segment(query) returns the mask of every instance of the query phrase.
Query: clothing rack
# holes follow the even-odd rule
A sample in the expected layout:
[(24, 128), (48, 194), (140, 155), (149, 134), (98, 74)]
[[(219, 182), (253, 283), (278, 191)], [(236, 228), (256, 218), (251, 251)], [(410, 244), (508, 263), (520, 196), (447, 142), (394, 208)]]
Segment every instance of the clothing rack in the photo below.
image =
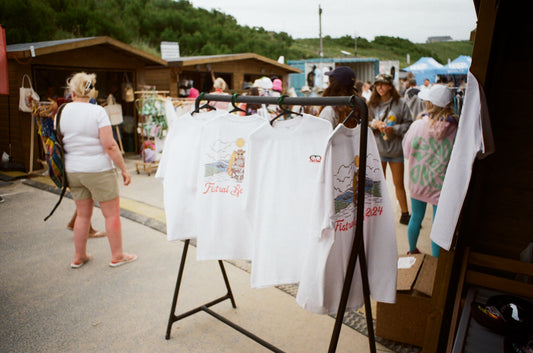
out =
[[(360, 161), (358, 173), (358, 190), (364, 191), (357, 193), (356, 225), (354, 229), (354, 238), (351, 251), (338, 309), (330, 342), (328, 353), (335, 353), (344, 317), (356, 264), (359, 257), (369, 344), (371, 353), (376, 353), (376, 348), (371, 306), (367, 267), (363, 234), (364, 207), (368, 129), (362, 128), (360, 134)], [(298, 105), (331, 106), (338, 106), (347, 105), (360, 112), (360, 117), (356, 118), (359, 124), (364, 127), (368, 126), (368, 109), (365, 102), (360, 98), (356, 96), (326, 97), (289, 97), (285, 96), (277, 97), (234, 95), (222, 95), (201, 93), (195, 100), (195, 112), (199, 111), (201, 101), (218, 101), (238, 103), (267, 104), (276, 104), (286, 106)], [(217, 260), (227, 289), (227, 294), (210, 302), (179, 315), (175, 314), (178, 296), (184, 269), (185, 261), (190, 240), (186, 240), (184, 245), (166, 333), (166, 339), (170, 339), (170, 333), (173, 323), (198, 312), (203, 311), (221, 321), (272, 351), (279, 352), (284, 352), (208, 308), (229, 298), (233, 308), (237, 308), (235, 302), (222, 260)]]

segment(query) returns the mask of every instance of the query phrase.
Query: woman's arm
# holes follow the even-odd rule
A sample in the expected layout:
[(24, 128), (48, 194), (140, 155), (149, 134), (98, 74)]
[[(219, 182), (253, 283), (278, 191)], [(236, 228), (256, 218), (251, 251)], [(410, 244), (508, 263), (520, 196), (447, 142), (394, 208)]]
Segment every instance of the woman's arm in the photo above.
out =
[(113, 137), (112, 129), (110, 125), (99, 128), (99, 135), (100, 141), (105, 151), (109, 156), (112, 160), (116, 167), (120, 169), (122, 174), (124, 185), (129, 185), (131, 181), (131, 176), (127, 168), (118, 145)]

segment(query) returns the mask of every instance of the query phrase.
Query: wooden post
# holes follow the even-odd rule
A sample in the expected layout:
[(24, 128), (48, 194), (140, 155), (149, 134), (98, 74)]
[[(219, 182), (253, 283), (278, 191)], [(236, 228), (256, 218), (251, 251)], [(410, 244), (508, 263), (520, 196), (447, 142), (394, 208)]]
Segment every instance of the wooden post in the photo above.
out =
[(33, 171), (33, 166), (34, 146), (34, 117), (31, 115), (30, 114), (31, 122), (30, 142), (30, 154), (29, 165), (29, 169), (28, 173), (31, 174)]

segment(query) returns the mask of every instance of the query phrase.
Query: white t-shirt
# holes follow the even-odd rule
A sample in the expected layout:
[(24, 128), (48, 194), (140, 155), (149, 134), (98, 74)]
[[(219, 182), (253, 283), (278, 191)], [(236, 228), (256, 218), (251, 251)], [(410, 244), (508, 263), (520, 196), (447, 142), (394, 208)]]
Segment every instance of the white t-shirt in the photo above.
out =
[(172, 241), (196, 238), (194, 217), (197, 183), (202, 125), (218, 116), (227, 112), (215, 111), (209, 111), (204, 113), (199, 113), (192, 115), (188, 113), (176, 119), (170, 127), (165, 143), (162, 156), (155, 177), (163, 182), (163, 191), (167, 233), (167, 240)]
[(249, 222), (245, 214), (244, 203), (247, 190), (244, 186), (244, 181), (248, 168), (245, 164), (245, 158), (249, 143), (249, 137), (251, 133), (263, 124), (269, 124), (266, 120), (256, 115), (244, 116), (239, 116), (228, 113), (217, 117), (205, 124), (201, 138), (200, 164), (198, 173), (197, 200), (195, 206), (195, 219), (197, 235), (197, 260), (230, 259), (243, 259), (250, 260), (252, 255), (252, 236)]
[(109, 118), (103, 107), (91, 103), (75, 102), (71, 102), (64, 107), (60, 118), (60, 130), (63, 136), (63, 141), (65, 152), (65, 169), (67, 173), (80, 172), (101, 172), (113, 169), (113, 164), (111, 159), (104, 150), (99, 138), (99, 129), (103, 127), (111, 125)]
[(302, 249), (309, 240), (310, 236), (307, 226), (310, 216), (310, 208), (324, 149), (332, 129), (328, 121), (309, 115), (282, 121), (275, 121), (273, 127), (269, 124), (263, 125), (250, 136), (250, 146), (247, 151), (246, 160), (247, 173), (245, 183), (247, 191), (246, 208), (252, 227), (252, 233), (254, 237), (254, 248), (251, 275), (251, 287), (271, 286), (298, 282), (303, 262)]
[(438, 205), (430, 236), (431, 240), (446, 250), (450, 249), (454, 233), (470, 181), (474, 159), (481, 152), (483, 157), (494, 152), (494, 143), (485, 98), (477, 80), (473, 74), (468, 72), (466, 93), (458, 127), (456, 138), (444, 180)]
[(170, 130), (170, 128), (177, 119), (179, 117), (173, 104), (170, 98), (168, 98), (164, 100), (164, 104), (165, 118), (168, 124), (169, 128)]
[[(316, 201), (312, 205), (314, 209), (313, 226), (315, 238), (310, 241), (306, 252), (302, 275), (296, 299), (297, 303), (307, 310), (321, 314), (333, 314), (337, 312), (341, 296), (347, 264), (350, 257), (356, 223), (356, 206), (353, 201), (358, 195), (353, 191), (354, 175), (358, 170), (359, 160), (360, 126), (350, 130), (340, 123), (329, 138), (319, 176), (319, 183)], [(368, 129), (367, 159), (363, 232), (370, 290), (373, 299), (380, 302), (394, 303), (396, 294), (397, 258), (396, 241), (392, 206), (386, 185), (376, 144), (372, 132)], [(363, 296), (359, 263), (358, 258), (346, 310), (356, 310), (363, 305)]]

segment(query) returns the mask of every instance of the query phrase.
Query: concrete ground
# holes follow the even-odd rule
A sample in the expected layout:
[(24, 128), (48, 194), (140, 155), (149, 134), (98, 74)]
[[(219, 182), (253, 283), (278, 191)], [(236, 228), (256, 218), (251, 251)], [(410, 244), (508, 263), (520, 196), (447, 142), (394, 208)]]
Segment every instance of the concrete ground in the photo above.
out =
[[(207, 314), (198, 313), (173, 324), (170, 339), (166, 340), (165, 335), (183, 242), (168, 242), (164, 233), (164, 215), (161, 183), (145, 172), (135, 173), (138, 156), (129, 156), (126, 160), (133, 177), (132, 185), (121, 188), (121, 201), (124, 251), (138, 253), (139, 258), (136, 262), (117, 268), (109, 268), (110, 253), (106, 238), (89, 239), (88, 250), (95, 258), (77, 271), (69, 267), (73, 251), (72, 234), (65, 227), (75, 208), (73, 200), (66, 198), (49, 221), (42, 221), (57, 200), (57, 196), (42, 186), (49, 180), (44, 177), (33, 177), (30, 186), (27, 181), (0, 182), (0, 193), (6, 201), (0, 204), (0, 334), (0, 352), (268, 352), (265, 348)], [(296, 304), (293, 296), (277, 288), (251, 289), (250, 274), (241, 267), (227, 262), (226, 267), (238, 308), (234, 310), (228, 300), (216, 305), (212, 309), (282, 350), (288, 352), (324, 352), (328, 349), (334, 321), (330, 316), (318, 315), (305, 311)], [(190, 246), (178, 302), (178, 314), (226, 294), (217, 261), (196, 261), (195, 247)], [(336, 352), (369, 352), (368, 338), (349, 327), (343, 326)], [(430, 253), (428, 234), (432, 222), (429, 214), (424, 222), (419, 247), (424, 253)], [(397, 224), (398, 250), (400, 255), (407, 251), (406, 226)], [(94, 210), (93, 227), (103, 230), (103, 218), (98, 208)], [(378, 353), (393, 351), (377, 343)], [(392, 185), (389, 190), (393, 196)]]

